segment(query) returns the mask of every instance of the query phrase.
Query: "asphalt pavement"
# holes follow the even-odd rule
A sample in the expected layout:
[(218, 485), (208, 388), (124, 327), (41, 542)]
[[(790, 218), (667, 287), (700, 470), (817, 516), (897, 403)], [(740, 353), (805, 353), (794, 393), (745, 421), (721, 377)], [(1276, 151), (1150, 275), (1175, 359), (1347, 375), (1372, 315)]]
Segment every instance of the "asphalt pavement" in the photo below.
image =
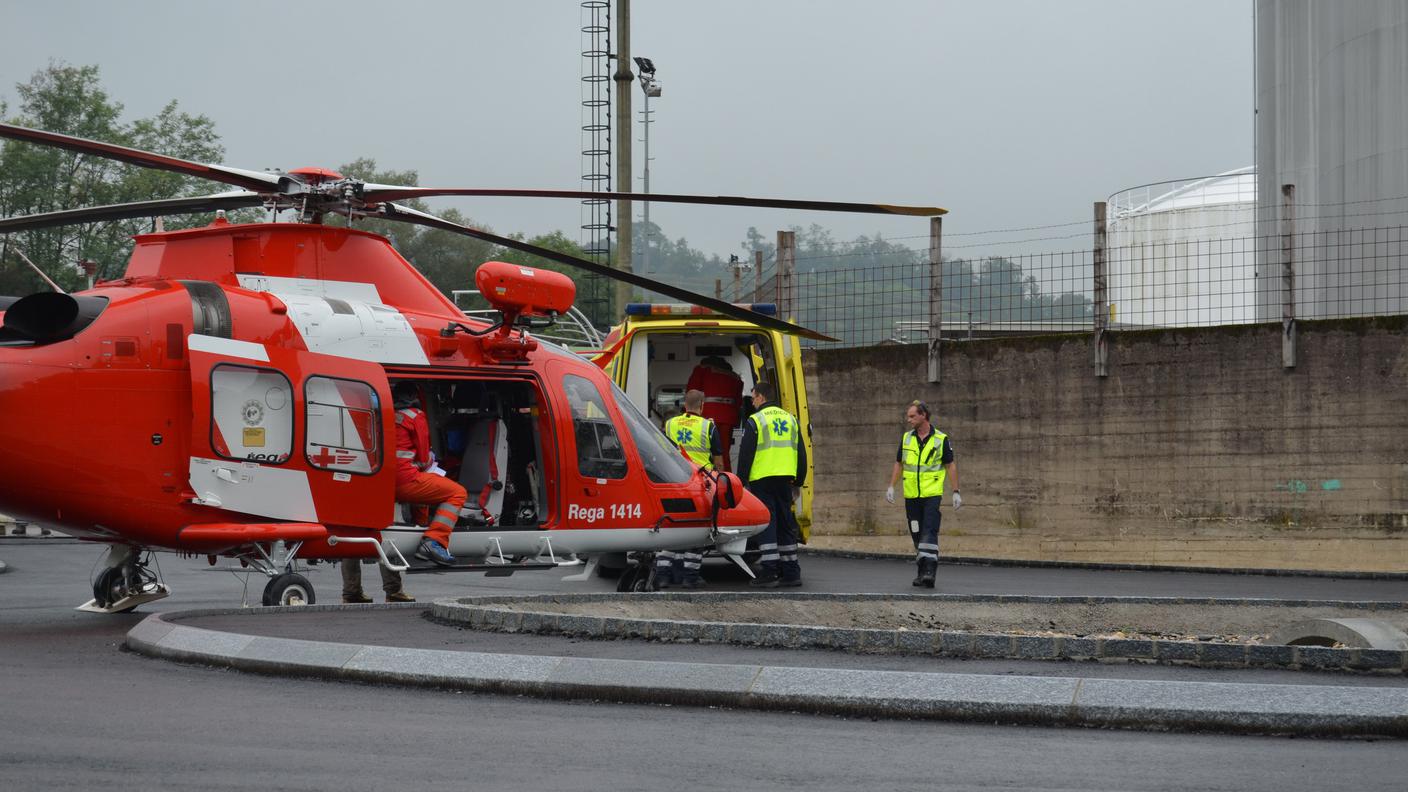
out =
[[(1348, 784), (1392, 788), (1408, 773), (1408, 749), (1399, 741), (1304, 740), (1079, 729), (1052, 729), (827, 717), (715, 707), (618, 704), (613, 697), (560, 701), (398, 685), (387, 687), (237, 673), (210, 667), (154, 661), (119, 649), (142, 614), (102, 617), (70, 610), (88, 596), (87, 580), (100, 548), (0, 542), (11, 571), (0, 579), (0, 702), (5, 711), (0, 766), (17, 789), (82, 788), (119, 784), (157, 788), (382, 789), (389, 787), (555, 789), (688, 784), (693, 789), (805, 787), (812, 790), (972, 788), (1285, 790)], [(895, 657), (631, 641), (584, 641), (558, 637), (461, 631), (426, 622), (411, 609), (212, 616), (204, 627), (223, 627), (219, 618), (261, 626), (247, 634), (302, 641), (310, 635), (302, 622), (326, 620), (327, 639), (384, 647), (405, 639), (412, 648), (468, 654), (549, 655), (567, 658), (826, 669), (829, 656), (863, 671), (956, 673), (1000, 680), (1014, 676), (1300, 686), (1402, 691), (1400, 681), (1385, 677), (1260, 670), (1208, 670), (1123, 664), (940, 660), (928, 667)], [(1408, 590), (1401, 581), (1276, 578), (1132, 572), (953, 567), (941, 569), (940, 590), (952, 593), (1230, 596), (1403, 601)], [(562, 582), (563, 572), (490, 580), (480, 575), (422, 575), (407, 584), (424, 601), (442, 597), (611, 590), (609, 581)], [(141, 610), (168, 613), (239, 605), (244, 583), (231, 572), (164, 556), (163, 570), (176, 595)], [(909, 565), (881, 560), (805, 559), (809, 590), (911, 592)], [(320, 566), (310, 575), (325, 600), (336, 595), (336, 567)], [(714, 589), (742, 589), (742, 581), (717, 580)], [(257, 577), (249, 586), (252, 599), (263, 584)]]

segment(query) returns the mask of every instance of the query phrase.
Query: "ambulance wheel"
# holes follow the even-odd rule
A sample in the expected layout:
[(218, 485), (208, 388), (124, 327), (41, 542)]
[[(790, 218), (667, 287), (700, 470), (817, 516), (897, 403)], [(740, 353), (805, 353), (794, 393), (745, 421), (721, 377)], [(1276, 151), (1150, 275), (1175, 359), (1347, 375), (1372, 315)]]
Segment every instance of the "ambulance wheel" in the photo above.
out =
[(304, 576), (294, 573), (283, 573), (270, 580), (263, 593), (262, 603), (266, 606), (295, 606), (315, 604), (315, 594), (311, 584)]

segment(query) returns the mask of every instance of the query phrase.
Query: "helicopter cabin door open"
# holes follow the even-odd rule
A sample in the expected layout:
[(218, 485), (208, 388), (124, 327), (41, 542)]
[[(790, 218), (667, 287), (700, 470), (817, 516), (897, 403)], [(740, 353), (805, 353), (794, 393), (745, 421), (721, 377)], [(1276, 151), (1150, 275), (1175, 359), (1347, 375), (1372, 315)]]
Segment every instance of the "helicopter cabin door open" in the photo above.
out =
[(382, 529), (392, 521), (394, 506), (394, 441), (391, 431), (391, 396), (386, 374), (381, 364), (193, 333), (187, 341), (191, 366), (193, 423), (189, 475), (195, 503), (268, 518), (343, 526)]

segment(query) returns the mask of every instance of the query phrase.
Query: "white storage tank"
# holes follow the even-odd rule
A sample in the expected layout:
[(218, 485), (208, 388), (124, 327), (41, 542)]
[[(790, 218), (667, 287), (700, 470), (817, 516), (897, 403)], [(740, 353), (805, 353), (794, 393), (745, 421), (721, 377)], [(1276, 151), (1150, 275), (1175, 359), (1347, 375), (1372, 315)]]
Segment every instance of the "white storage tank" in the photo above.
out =
[(1251, 166), (1212, 176), (1149, 184), (1116, 193), (1107, 201), (1107, 293), (1112, 327), (1208, 326), (1256, 321), (1254, 305), (1255, 265), (1256, 173)]
[(1296, 314), (1305, 319), (1408, 312), (1408, 251), (1403, 232), (1408, 223), (1408, 36), (1408, 4), (1400, 0), (1355, 0), (1278, 2), (1259, 0), (1255, 5), (1256, 163), (1260, 176), (1258, 220), (1266, 241), (1258, 257), (1258, 316), (1263, 322), (1281, 319), (1281, 271), (1282, 185), (1295, 185), (1293, 219), (1296, 235)]

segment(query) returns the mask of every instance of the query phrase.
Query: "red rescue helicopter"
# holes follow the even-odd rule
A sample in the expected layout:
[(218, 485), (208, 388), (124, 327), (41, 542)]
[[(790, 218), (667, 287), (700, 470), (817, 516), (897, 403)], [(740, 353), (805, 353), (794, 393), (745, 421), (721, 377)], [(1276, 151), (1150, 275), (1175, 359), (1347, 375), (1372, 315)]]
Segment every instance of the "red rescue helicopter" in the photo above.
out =
[[(592, 362), (533, 334), (573, 305), (575, 284), (558, 273), (490, 261), (476, 270), (476, 286), (500, 314), (495, 322), (466, 316), (378, 235), (320, 222), (329, 214), (400, 221), (487, 240), (786, 332), (826, 338), (788, 322), (644, 277), (445, 220), (394, 202), (433, 195), (587, 198), (923, 215), (943, 213), (938, 208), (749, 198), (545, 190), (406, 187), (366, 183), (318, 167), (273, 174), (198, 163), (111, 144), (0, 123), (0, 136), (233, 185), (235, 191), (0, 219), (0, 234), (75, 223), (213, 212), (215, 220), (203, 228), (138, 235), (125, 275), (80, 293), (46, 292), (0, 299), (0, 511), (110, 546), (83, 610), (118, 613), (171, 593), (148, 566), (154, 551), (233, 559), (268, 578), (263, 604), (314, 603), (315, 593), (297, 563), (360, 557), (403, 571), (423, 532), (395, 504), (394, 384), (414, 382), (434, 433), (434, 451), (471, 496), (451, 537), (450, 552), (491, 574), (593, 560), (598, 554), (711, 546), (734, 558), (769, 519), (765, 507), (732, 475), (695, 468)], [(228, 223), (222, 211), (250, 207), (297, 212), (297, 222)]]

